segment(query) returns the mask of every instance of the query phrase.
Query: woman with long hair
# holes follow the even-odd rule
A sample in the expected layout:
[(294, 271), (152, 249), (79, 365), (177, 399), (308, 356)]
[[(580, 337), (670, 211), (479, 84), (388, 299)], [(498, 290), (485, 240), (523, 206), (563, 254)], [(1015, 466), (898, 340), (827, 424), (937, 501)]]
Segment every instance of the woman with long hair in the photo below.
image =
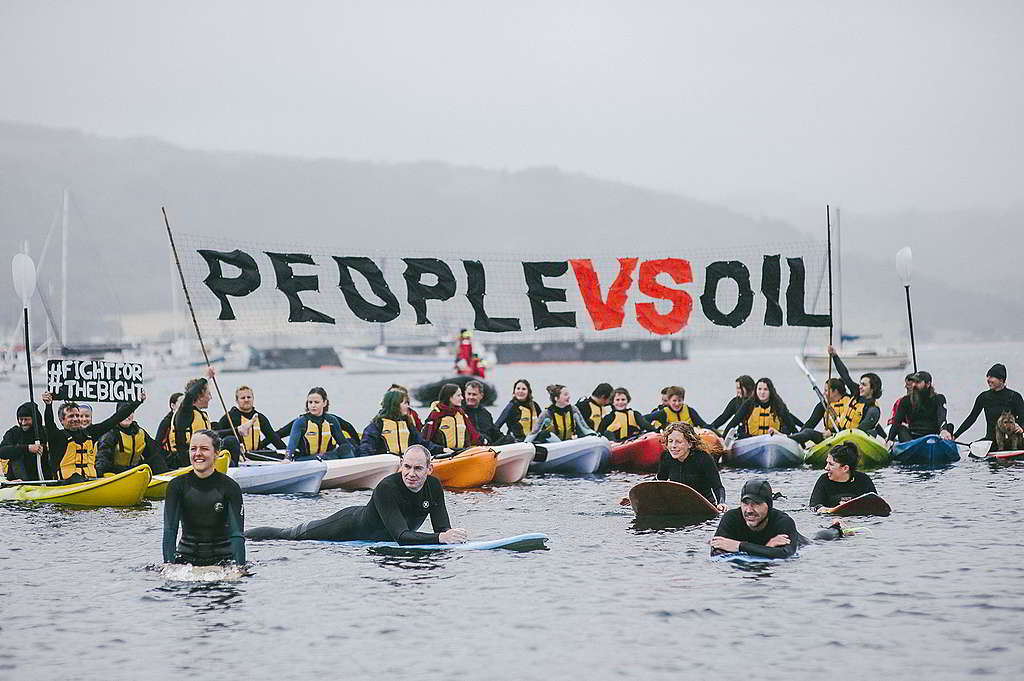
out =
[(434, 455), (442, 453), (442, 447), (422, 438), (411, 416), (407, 393), (394, 389), (386, 392), (381, 402), (381, 408), (379, 412), (364, 429), (360, 445), (360, 453), (364, 456), (368, 455), (388, 453), (401, 456), (411, 446), (417, 444), (424, 446)]
[(357, 449), (359, 445), (358, 435), (352, 425), (333, 414), (328, 413), (329, 403), (326, 390), (321, 387), (315, 387), (309, 390), (306, 400), (306, 412), (295, 419), (292, 423), (288, 441), (288, 452), (290, 457), (300, 459), (313, 456), (330, 459), (349, 458), (357, 455)]
[(754, 395), (743, 402), (730, 422), (727, 430), (738, 425), (738, 437), (742, 438), (776, 433), (791, 434), (797, 431), (803, 424), (789, 411), (770, 378), (762, 377), (756, 382)]
[(461, 406), (463, 397), (460, 386), (453, 383), (446, 383), (440, 390), (437, 402), (425, 421), (422, 435), (424, 439), (451, 450), (458, 450), (479, 444), (481, 440), (480, 436), (472, 422), (467, 416)]
[(535, 425), (541, 414), (541, 407), (533, 400), (532, 388), (528, 380), (521, 378), (514, 383), (513, 397), (505, 407), (494, 424), (494, 428), (499, 431), (504, 427), (509, 436), (515, 441), (522, 442), (533, 430)]

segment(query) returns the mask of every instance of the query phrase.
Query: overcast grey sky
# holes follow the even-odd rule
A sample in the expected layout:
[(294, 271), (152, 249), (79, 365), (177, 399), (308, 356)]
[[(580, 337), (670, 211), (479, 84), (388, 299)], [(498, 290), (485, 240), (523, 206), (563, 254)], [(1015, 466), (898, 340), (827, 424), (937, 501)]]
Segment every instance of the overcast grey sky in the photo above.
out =
[(151, 135), (192, 147), (391, 161), (430, 159), (507, 169), (546, 165), (678, 192), (701, 199), (771, 202), (786, 199), (817, 206), (829, 200), (866, 212), (1008, 204), (1019, 201), (1022, 170), (1023, 2), (492, 2), (63, 2), (3, 0), (0, 4), (0, 118), (120, 136)]

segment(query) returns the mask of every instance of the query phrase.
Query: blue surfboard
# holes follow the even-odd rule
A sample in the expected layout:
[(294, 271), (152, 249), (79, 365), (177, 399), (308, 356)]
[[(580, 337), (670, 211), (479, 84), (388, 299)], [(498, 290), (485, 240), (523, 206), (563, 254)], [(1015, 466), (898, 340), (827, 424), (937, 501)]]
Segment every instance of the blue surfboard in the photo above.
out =
[[(771, 563), (775, 563), (790, 559), (788, 558), (774, 558), (739, 552), (732, 552), (718, 554), (710, 557), (711, 562), (725, 562), (744, 565)], [(795, 558), (795, 555), (789, 558)]]
[(373, 541), (368, 540), (330, 541), (326, 543), (375, 549), (392, 549), (425, 551), (438, 550), (479, 550), (502, 549), (518, 551), (526, 551), (545, 548), (545, 544), (548, 539), (547, 535), (540, 533), (530, 533), (508, 537), (488, 540), (473, 541), (457, 544), (401, 545), (396, 542)]

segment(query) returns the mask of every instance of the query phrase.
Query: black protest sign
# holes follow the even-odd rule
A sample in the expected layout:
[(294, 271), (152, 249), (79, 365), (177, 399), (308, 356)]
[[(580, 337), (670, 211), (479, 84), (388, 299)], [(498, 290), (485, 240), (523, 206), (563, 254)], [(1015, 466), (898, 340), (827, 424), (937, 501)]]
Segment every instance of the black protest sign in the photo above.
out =
[(47, 390), (54, 395), (55, 399), (91, 402), (105, 402), (138, 401), (142, 400), (143, 382), (143, 372), (141, 363), (122, 363), (97, 360), (74, 360), (52, 359), (47, 361)]

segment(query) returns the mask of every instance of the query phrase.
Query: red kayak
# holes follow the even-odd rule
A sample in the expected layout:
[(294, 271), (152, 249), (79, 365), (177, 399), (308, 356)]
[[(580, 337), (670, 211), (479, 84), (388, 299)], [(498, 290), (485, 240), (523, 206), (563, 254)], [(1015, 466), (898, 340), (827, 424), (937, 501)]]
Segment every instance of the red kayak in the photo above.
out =
[(659, 459), (664, 449), (660, 434), (656, 433), (645, 433), (633, 439), (611, 445), (610, 466), (616, 468), (645, 472), (652, 472), (657, 471)]
[(1002, 461), (1007, 461), (1019, 459), (1024, 459), (1024, 450), (1015, 450), (1013, 451), (1002, 451), (988, 454), (987, 458)]

